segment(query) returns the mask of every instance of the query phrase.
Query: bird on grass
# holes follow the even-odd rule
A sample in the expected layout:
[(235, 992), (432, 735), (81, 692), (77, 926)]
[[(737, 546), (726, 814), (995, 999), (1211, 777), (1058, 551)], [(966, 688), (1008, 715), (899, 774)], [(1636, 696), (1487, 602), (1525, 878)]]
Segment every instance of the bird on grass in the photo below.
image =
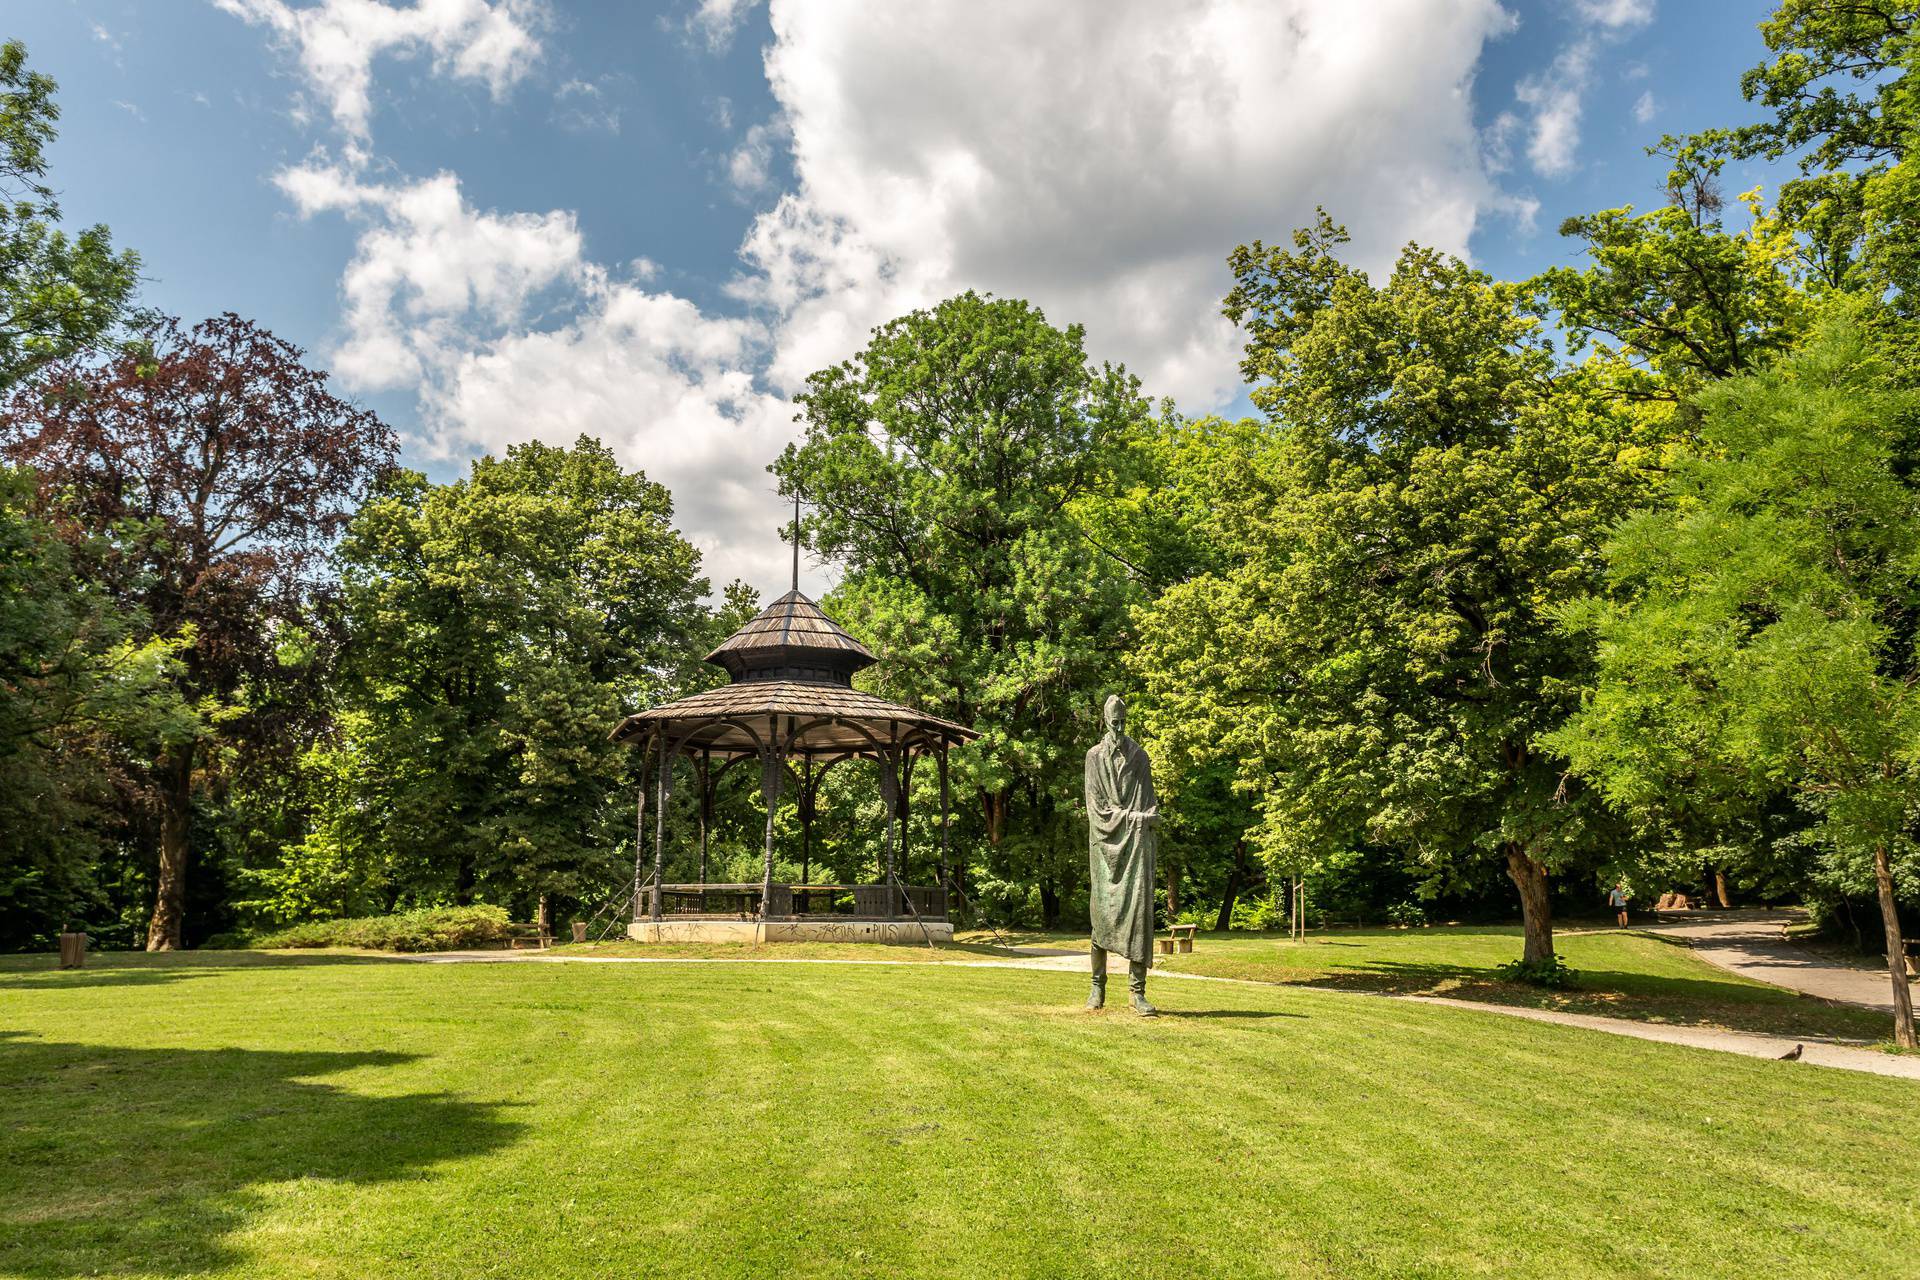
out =
[(1797, 1043), (1792, 1049), (1780, 1056), (1780, 1060), (1787, 1061), (1796, 1061), (1801, 1058), (1804, 1050), (1804, 1043)]

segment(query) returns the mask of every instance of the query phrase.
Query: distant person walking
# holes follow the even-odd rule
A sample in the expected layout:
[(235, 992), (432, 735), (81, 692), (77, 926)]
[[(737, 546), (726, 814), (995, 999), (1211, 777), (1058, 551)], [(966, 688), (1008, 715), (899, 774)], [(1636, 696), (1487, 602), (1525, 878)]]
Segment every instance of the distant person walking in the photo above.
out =
[(1630, 896), (1625, 880), (1617, 882), (1608, 895), (1608, 904), (1617, 914), (1618, 927), (1623, 928), (1628, 927), (1628, 904)]

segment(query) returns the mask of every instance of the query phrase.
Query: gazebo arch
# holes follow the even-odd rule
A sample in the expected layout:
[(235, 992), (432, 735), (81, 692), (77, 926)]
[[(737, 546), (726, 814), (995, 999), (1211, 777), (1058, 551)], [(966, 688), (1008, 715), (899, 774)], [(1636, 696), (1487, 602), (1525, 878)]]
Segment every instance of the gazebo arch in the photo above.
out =
[[(951, 838), (948, 756), (950, 749), (980, 736), (971, 728), (854, 689), (851, 677), (876, 659), (795, 586), (714, 649), (705, 659), (727, 670), (731, 683), (631, 715), (610, 736), (643, 749), (654, 760), (655, 820), (651, 877), (644, 876), (645, 784), (640, 788), (631, 937), (641, 941), (769, 941), (823, 939), (901, 942), (950, 939)], [(789, 775), (798, 787), (803, 869), (811, 866), (811, 828), (820, 780), (834, 764), (857, 758), (877, 762), (885, 818), (883, 878), (870, 886), (774, 881), (775, 813)], [(766, 816), (760, 884), (708, 884), (707, 839), (715, 788), (723, 772), (749, 759), (759, 762)], [(915, 760), (932, 756), (940, 774), (941, 875), (936, 885), (902, 885), (896, 860), (908, 815), (905, 790)], [(693, 762), (699, 798), (699, 883), (665, 883), (667, 810), (674, 761), (684, 756)]]

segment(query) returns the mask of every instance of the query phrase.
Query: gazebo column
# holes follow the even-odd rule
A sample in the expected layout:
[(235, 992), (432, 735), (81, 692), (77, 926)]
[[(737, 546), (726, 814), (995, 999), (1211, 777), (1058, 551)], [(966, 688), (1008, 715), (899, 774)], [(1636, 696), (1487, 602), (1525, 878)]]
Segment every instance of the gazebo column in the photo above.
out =
[(670, 793), (672, 754), (666, 748), (663, 734), (659, 759), (656, 801), (656, 827), (653, 886), (651, 902), (651, 917), (657, 923), (662, 919), (663, 893), (665, 818), (668, 797)]
[(810, 879), (811, 825), (817, 811), (817, 796), (819, 779), (812, 768), (811, 756), (803, 756), (798, 801), (798, 814), (801, 826), (802, 846), (802, 873), (799, 883), (806, 884)]
[(645, 845), (645, 815), (647, 788), (646, 747), (642, 747), (640, 777), (636, 801), (635, 856), (632, 893), (632, 920), (639, 921), (641, 914), (642, 870), (644, 865)]
[(879, 762), (883, 808), (886, 818), (883, 840), (885, 875), (885, 882), (888, 887), (886, 918), (897, 918), (899, 906), (899, 890), (895, 864), (894, 830), (898, 812), (899, 781), (894, 758), (890, 752), (882, 751)]
[[(707, 878), (709, 843), (709, 830), (712, 816), (714, 783), (711, 774), (709, 752), (703, 751), (698, 759), (696, 770), (699, 793), (699, 884), (704, 888)], [(700, 904), (704, 911), (704, 893)]]
[(778, 799), (781, 793), (785, 766), (776, 717), (769, 717), (768, 734), (761, 750), (762, 790), (766, 811), (763, 856), (763, 875), (760, 914), (763, 924), (768, 916), (773, 882), (775, 818)]
[(912, 779), (914, 758), (909, 748), (901, 747), (898, 751), (900, 770), (900, 782), (896, 804), (898, 827), (898, 862), (900, 878), (906, 883), (911, 883), (910, 822)]
[(948, 756), (948, 747), (943, 741), (937, 755), (937, 766), (940, 797), (941, 883), (947, 899), (946, 914), (950, 919), (953, 908), (954, 887), (951, 872), (950, 807)]

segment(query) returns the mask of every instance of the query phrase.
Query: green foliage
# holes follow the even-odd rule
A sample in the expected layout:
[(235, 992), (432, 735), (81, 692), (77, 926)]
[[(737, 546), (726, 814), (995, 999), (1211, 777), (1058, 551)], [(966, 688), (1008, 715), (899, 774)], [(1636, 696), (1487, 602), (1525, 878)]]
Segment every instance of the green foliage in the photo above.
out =
[[(0, 949), (45, 944), (69, 921), (101, 929), (113, 914), (108, 891), (115, 848), (112, 811), (118, 768), (113, 744), (163, 737), (194, 717), (175, 691), (184, 640), (139, 639), (137, 620), (79, 573), (75, 550), (32, 510), (33, 476), (0, 465)], [(81, 559), (110, 549), (88, 544), (79, 549)]]
[(1218, 434), (1191, 455), (1213, 492), (1205, 527), (1224, 566), (1170, 586), (1142, 615), (1131, 666), (1148, 691), (1154, 731), (1171, 759), (1233, 761), (1239, 785), (1260, 800), (1259, 846), (1277, 870), (1303, 871), (1341, 849), (1384, 845), (1419, 870), (1430, 890), (1458, 883), (1491, 857), (1534, 876), (1579, 865), (1614, 835), (1608, 814), (1563, 781), (1561, 767), (1534, 742), (1573, 708), (1591, 662), (1586, 648), (1558, 633), (1550, 607), (1596, 585), (1593, 550), (1609, 525), (1650, 493), (1635, 419), (1581, 378), (1561, 377), (1515, 287), (1496, 284), (1459, 261), (1411, 247), (1381, 287), (1334, 257), (1345, 235), (1324, 216), (1284, 250), (1255, 243), (1235, 252), (1236, 285), (1225, 307), (1249, 335), (1243, 367), (1272, 426)]
[(1911, 745), (1920, 733), (1920, 703), (1915, 694), (1914, 618), (1920, 615), (1920, 498), (1910, 481), (1916, 405), (1876, 352), (1871, 329), (1857, 306), (1836, 306), (1804, 347), (1761, 372), (1723, 382), (1702, 393), (1701, 447), (1677, 462), (1670, 476), (1670, 505), (1626, 520), (1606, 545), (1611, 593), (1566, 608), (1567, 626), (1598, 644), (1600, 679), (1578, 715), (1551, 739), (1576, 767), (1625, 807), (1650, 804), (1679, 787), (1692, 790), (1697, 804), (1752, 802), (1782, 787), (1817, 820), (1813, 834), (1825, 851), (1820, 875), (1848, 892), (1872, 892), (1874, 850), (1888, 850), (1903, 897), (1920, 890), (1908, 819), (1920, 794)]
[(1500, 966), (1494, 972), (1498, 979), (1558, 991), (1570, 990), (1579, 987), (1579, 972), (1556, 954), (1540, 960), (1519, 959)]
[(1386, 914), (1388, 922), (1399, 927), (1423, 927), (1428, 923), (1426, 911), (1419, 903), (1409, 900), (1403, 900), (1388, 907)]
[(49, 182), (45, 151), (54, 138), (59, 112), (52, 78), (27, 69), (25, 45), (14, 39), (0, 45), (0, 395), (45, 365), (93, 345), (114, 326), (135, 290), (140, 260), (132, 251), (113, 252), (107, 228), (98, 225), (71, 236), (59, 229), (60, 210)]
[(1003, 868), (1054, 896), (1084, 875), (1085, 850), (1060, 819), (1077, 798), (1080, 753), (1098, 737), (1097, 710), (1136, 590), (1116, 562), (1093, 546), (1072, 518), (1076, 504), (1114, 489), (1149, 408), (1125, 370), (1088, 363), (1079, 326), (1058, 330), (1029, 304), (968, 293), (885, 324), (853, 360), (815, 373), (799, 397), (806, 435), (773, 465), (784, 492), (805, 498), (804, 538), (847, 570), (826, 607), (881, 659), (862, 681), (876, 692), (975, 726), (983, 737), (953, 756), (955, 790), (976, 795), (992, 856), (1011, 859)]
[(608, 733), (625, 715), (681, 691), (715, 633), (694, 548), (672, 528), (668, 493), (640, 473), (624, 471), (605, 446), (584, 437), (569, 449), (529, 443), (475, 462), (468, 478), (437, 486), (415, 472), (394, 472), (356, 514), (336, 556), (351, 639), (332, 732), (302, 764), (320, 798), (313, 828), (276, 866), (258, 871), (255, 910), (276, 919), (362, 912), (408, 901), (528, 898), (546, 892), (597, 898), (631, 873), (631, 807), (639, 767), (631, 749), (608, 742)]
[(491, 905), (427, 908), (393, 915), (308, 922), (244, 940), (245, 946), (261, 949), (294, 949), (344, 947), (403, 952), (427, 952), (456, 950), (504, 945), (511, 936), (507, 910)]

